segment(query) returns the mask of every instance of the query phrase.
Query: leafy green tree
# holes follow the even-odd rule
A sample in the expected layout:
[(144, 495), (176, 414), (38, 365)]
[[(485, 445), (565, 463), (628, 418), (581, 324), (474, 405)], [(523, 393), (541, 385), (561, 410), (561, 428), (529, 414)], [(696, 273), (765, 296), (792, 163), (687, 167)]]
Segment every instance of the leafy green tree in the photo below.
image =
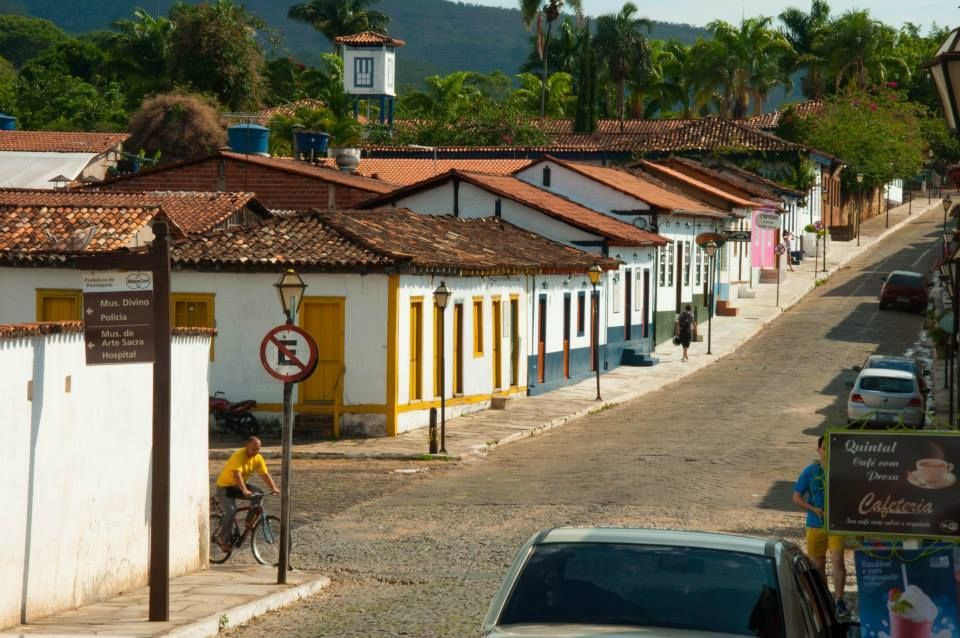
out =
[(16, 68), (20, 68), (29, 60), (35, 57), (53, 45), (67, 39), (67, 35), (58, 27), (51, 22), (45, 20), (17, 15), (0, 15), (0, 56), (12, 63)]
[[(562, 72), (555, 72), (548, 78), (546, 90), (546, 116), (561, 118), (567, 117), (572, 110), (570, 106), (575, 106), (575, 99), (572, 93), (573, 78), (570, 74)], [(522, 73), (517, 76), (521, 85), (510, 97), (510, 103), (520, 111), (527, 114), (536, 115), (539, 110), (540, 100), (543, 93), (542, 81), (538, 75), (531, 73)]]
[[(581, 47), (580, 43), (584, 33), (584, 26), (570, 16), (563, 16), (551, 41), (548, 53), (549, 57), (548, 67), (555, 72), (560, 71), (575, 75), (579, 64)], [(542, 72), (543, 60), (539, 52), (541, 43), (536, 36), (532, 36), (530, 40), (531, 44), (530, 52), (526, 60), (520, 68), (520, 72)]]
[(400, 105), (403, 113), (413, 117), (433, 119), (443, 121), (457, 118), (473, 109), (477, 101), (481, 99), (482, 93), (475, 85), (471, 84), (472, 72), (459, 71), (443, 76), (436, 75), (425, 78), (426, 89), (411, 92), (401, 98)]
[[(651, 52), (650, 64), (644, 77), (633, 79), (640, 86), (631, 92), (631, 111), (633, 117), (642, 117), (667, 116), (672, 114), (675, 108), (679, 108), (678, 114), (686, 119), (692, 117), (693, 63), (690, 48), (675, 40), (664, 41), (654, 40), (650, 42)], [(646, 105), (640, 98), (645, 94), (647, 98)]]
[(616, 88), (616, 112), (622, 124), (625, 113), (625, 104), (626, 86), (628, 79), (645, 75), (649, 71), (650, 61), (650, 49), (643, 31), (649, 31), (651, 24), (649, 20), (637, 17), (638, 9), (632, 2), (626, 2), (619, 13), (615, 15), (603, 15), (598, 18), (595, 42), (601, 62), (605, 65)]
[(115, 83), (96, 86), (73, 76), (51, 73), (19, 78), (16, 90), (16, 107), (14, 112), (23, 128), (43, 130), (121, 130), (127, 119), (121, 87)]
[(385, 14), (368, 8), (380, 0), (310, 0), (309, 2), (301, 3), (291, 6), (288, 12), (289, 19), (309, 25), (322, 34), (336, 47), (334, 41), (336, 37), (353, 34), (369, 30), (382, 33), (386, 33), (390, 18)]
[(16, 71), (11, 63), (4, 58), (0, 58), (0, 113), (9, 114), (13, 112), (15, 108), (17, 75)]
[(818, 98), (823, 96), (826, 90), (824, 75), (826, 59), (825, 38), (830, 26), (830, 6), (825, 0), (812, 0), (810, 12), (806, 13), (799, 9), (791, 7), (783, 11), (778, 17), (782, 25), (781, 31), (794, 50), (788, 57), (787, 64), (792, 69), (802, 70), (806, 72), (802, 81), (802, 91), (807, 98)]
[(143, 151), (151, 155), (159, 155), (164, 162), (187, 160), (206, 156), (214, 152), (227, 142), (226, 129), (221, 122), (215, 103), (208, 98), (196, 95), (182, 94), (165, 94), (147, 98), (139, 110), (132, 115), (127, 129), (131, 136), (127, 144), (129, 148)]
[(263, 92), (262, 74), (264, 63), (263, 52), (256, 38), (257, 31), (265, 26), (261, 20), (230, 0), (214, 0), (196, 6), (177, 4), (170, 10), (170, 19), (174, 23), (168, 58), (168, 66), (173, 84), (191, 87), (194, 91), (213, 94), (221, 103), (234, 110), (254, 109), (259, 106)]
[[(536, 23), (536, 36), (538, 54), (543, 63), (542, 78), (549, 78), (549, 73), (550, 48), (552, 32), (555, 22), (560, 18), (563, 7), (568, 6), (575, 11), (579, 19), (582, 15), (582, 0), (519, 0), (520, 9), (523, 21), (529, 27)], [(541, 97), (540, 117), (544, 117), (546, 106), (546, 82), (544, 82)], [(542, 24), (545, 19), (547, 24), (546, 30), (542, 30)]]
[(861, 91), (873, 84), (884, 83), (895, 73), (911, 73), (908, 65), (896, 52), (896, 30), (872, 18), (867, 10), (851, 10), (832, 22), (825, 38), (825, 48), (828, 67), (833, 79), (836, 94), (845, 85), (855, 87)]
[(925, 113), (923, 107), (906, 100), (902, 94), (886, 88), (880, 88), (872, 91), (855, 91), (827, 98), (822, 112), (815, 117), (808, 117), (800, 130), (803, 143), (843, 158), (850, 168), (842, 172), (842, 178), (850, 189), (856, 188), (855, 177), (857, 173), (863, 174), (865, 188), (877, 188), (895, 178), (917, 174), (923, 167), (925, 143), (921, 126)]
[(123, 83), (127, 90), (129, 106), (138, 106), (146, 95), (167, 91), (173, 86), (166, 69), (174, 27), (173, 21), (161, 16), (155, 17), (143, 9), (137, 8), (133, 14), (133, 19), (120, 19), (113, 22), (111, 31), (95, 36), (95, 40), (108, 55), (103, 69), (112, 77)]
[(57, 43), (48, 48), (42, 53), (27, 62), (20, 70), (20, 75), (28, 79), (40, 76), (55, 75), (71, 76), (89, 83), (97, 83), (102, 76), (103, 67), (107, 59), (104, 50), (89, 39), (76, 39), (70, 38)]

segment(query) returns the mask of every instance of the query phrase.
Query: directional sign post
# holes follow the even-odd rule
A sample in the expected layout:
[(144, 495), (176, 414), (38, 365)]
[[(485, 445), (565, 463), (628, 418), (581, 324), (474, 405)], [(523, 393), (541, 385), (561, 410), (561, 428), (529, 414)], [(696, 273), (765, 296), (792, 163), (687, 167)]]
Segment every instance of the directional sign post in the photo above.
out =
[(154, 359), (154, 318), (153, 277), (150, 271), (100, 271), (85, 273), (83, 277), (83, 312), (85, 324), (86, 365), (101, 365), (135, 363), (152, 363)]
[(283, 382), (282, 462), (281, 475), (281, 510), (280, 551), (278, 565), (277, 584), (286, 584), (289, 567), (290, 509), (290, 493), (292, 454), (292, 432), (293, 426), (292, 403), (292, 391), (294, 383), (305, 380), (314, 372), (318, 359), (317, 345), (314, 340), (307, 332), (291, 323), (287, 323), (270, 330), (262, 341), (260, 351), (261, 362), (268, 374)]

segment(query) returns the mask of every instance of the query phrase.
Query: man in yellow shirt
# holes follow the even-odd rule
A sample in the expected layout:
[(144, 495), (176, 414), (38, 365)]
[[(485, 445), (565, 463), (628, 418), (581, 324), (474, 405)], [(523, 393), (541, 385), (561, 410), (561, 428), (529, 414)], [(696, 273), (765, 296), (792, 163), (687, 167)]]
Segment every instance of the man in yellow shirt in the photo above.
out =
[(236, 516), (236, 499), (250, 500), (254, 504), (258, 504), (264, 493), (259, 487), (248, 485), (247, 480), (254, 471), (259, 473), (273, 494), (280, 493), (268, 470), (264, 459), (260, 452), (262, 444), (258, 437), (251, 436), (242, 448), (233, 453), (218, 476), (216, 484), (216, 493), (223, 512), (221, 527), (218, 533), (218, 538), (222, 547), (230, 548), (232, 528), (231, 522)]

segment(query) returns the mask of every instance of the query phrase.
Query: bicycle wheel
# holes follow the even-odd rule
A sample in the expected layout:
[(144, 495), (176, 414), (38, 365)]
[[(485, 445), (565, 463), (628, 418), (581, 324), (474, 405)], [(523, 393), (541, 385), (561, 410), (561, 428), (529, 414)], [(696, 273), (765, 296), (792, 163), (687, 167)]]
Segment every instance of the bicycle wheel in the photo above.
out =
[[(263, 515), (253, 531), (251, 539), (251, 547), (254, 557), (260, 564), (274, 566), (278, 564), (280, 552), (280, 519), (272, 515)], [(292, 547), (292, 533), (289, 543)]]
[(230, 556), (232, 552), (232, 547), (229, 551), (223, 549), (218, 542), (217, 535), (223, 515), (219, 513), (212, 513), (210, 517), (209, 562), (216, 564), (220, 564), (226, 561)]

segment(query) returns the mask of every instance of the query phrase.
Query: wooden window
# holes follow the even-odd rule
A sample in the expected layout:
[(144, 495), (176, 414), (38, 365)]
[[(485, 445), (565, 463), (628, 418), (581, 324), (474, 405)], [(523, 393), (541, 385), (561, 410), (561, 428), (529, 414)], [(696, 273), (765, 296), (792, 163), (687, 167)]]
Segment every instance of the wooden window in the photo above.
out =
[[(206, 293), (173, 293), (170, 298), (171, 320), (171, 327), (194, 327), (215, 328), (215, 311), (214, 294)], [(211, 339), (210, 361), (214, 360), (214, 343)]]
[(692, 242), (686, 239), (683, 243), (683, 286), (687, 288), (690, 284), (690, 276), (692, 249)]
[(65, 289), (36, 289), (36, 321), (41, 322), (70, 321), (77, 321), (82, 320), (82, 294), (81, 290)]
[(374, 58), (370, 57), (358, 57), (354, 59), (354, 83), (355, 87), (370, 88), (374, 87)]
[(423, 337), (423, 299), (412, 299), (410, 305), (410, 336), (409, 345), (410, 349), (409, 362), (409, 401), (416, 401), (422, 399), (422, 374), (423, 370), (422, 361)]
[(583, 336), (585, 333), (585, 322), (586, 302), (585, 304), (586, 295), (586, 291), (579, 291), (578, 294), (576, 328), (577, 336)]
[(483, 315), (483, 298), (473, 298), (473, 351), (474, 357), (479, 357), (483, 356), (484, 352)]

